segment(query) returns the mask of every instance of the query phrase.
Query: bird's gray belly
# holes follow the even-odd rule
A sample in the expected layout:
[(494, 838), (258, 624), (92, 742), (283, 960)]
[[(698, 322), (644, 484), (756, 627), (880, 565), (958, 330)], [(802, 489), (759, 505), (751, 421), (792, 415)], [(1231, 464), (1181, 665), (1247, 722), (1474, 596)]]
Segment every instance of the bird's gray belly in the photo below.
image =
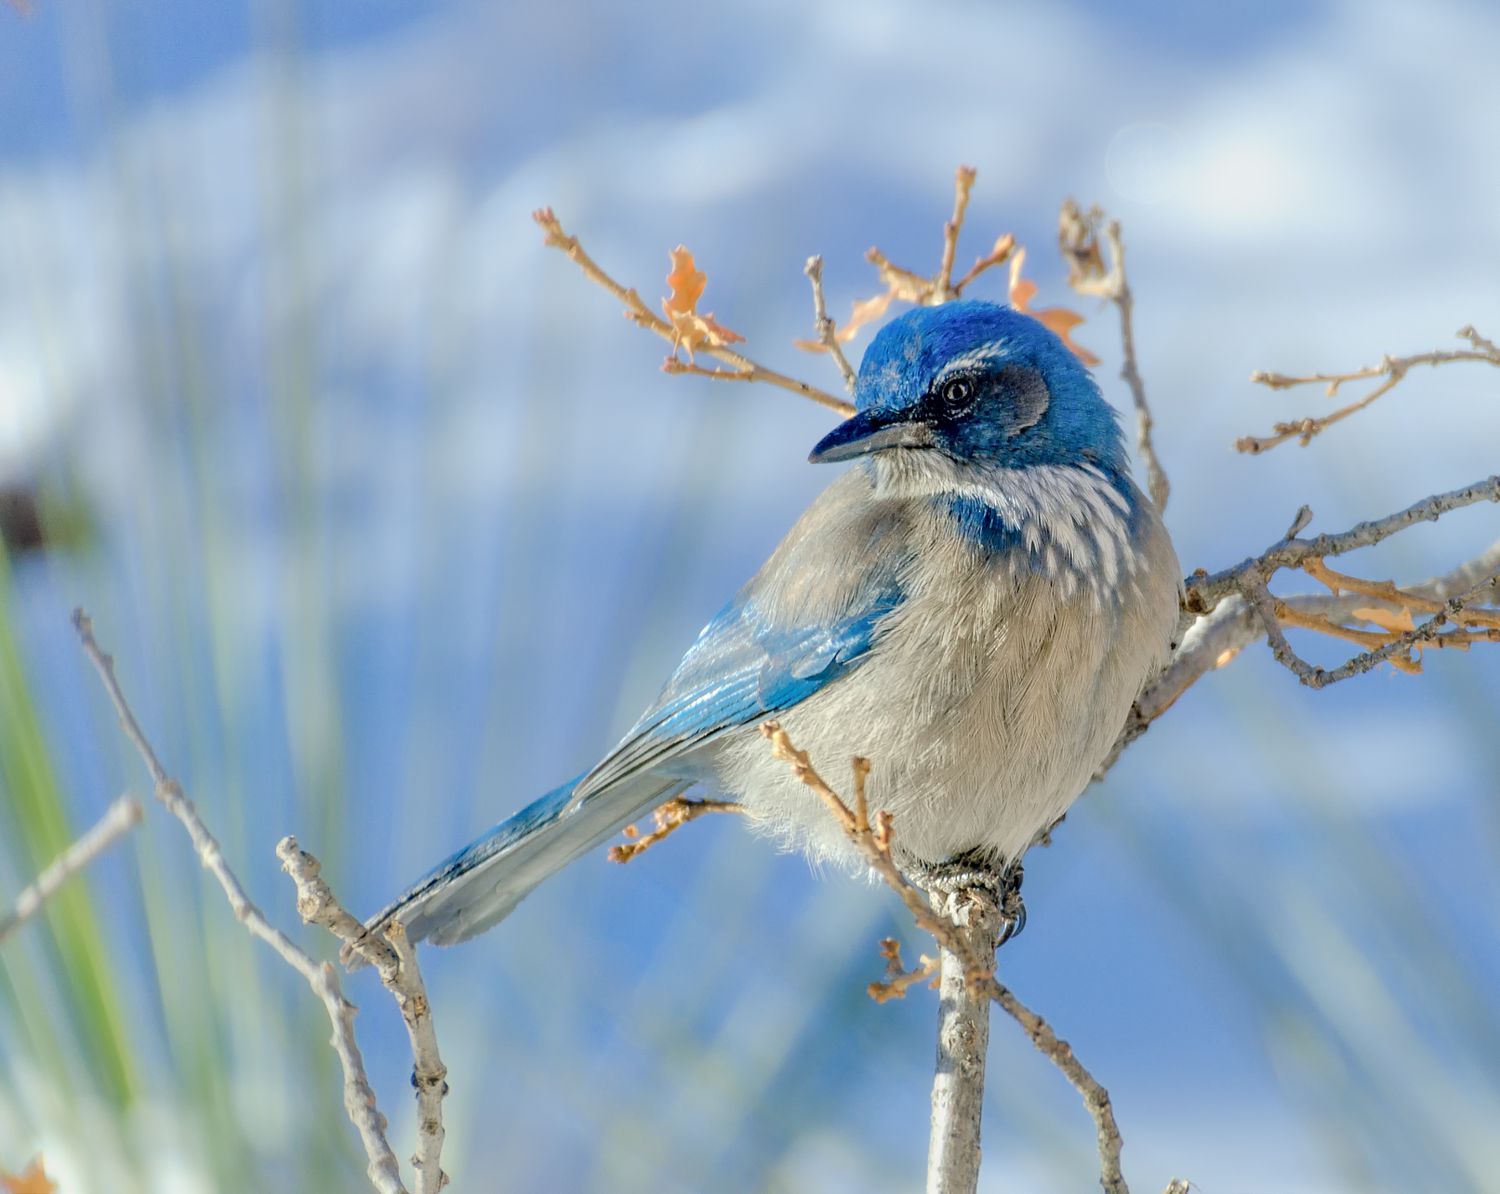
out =
[[(871, 806), (893, 812), (897, 844), (922, 860), (938, 861), (978, 847), (1005, 861), (1016, 857), (1075, 800), (1110, 747), (1144, 678), (1162, 659), (1176, 609), (1169, 590), (1128, 576), (1120, 590), (1101, 595), (1073, 584), (1069, 593), (1052, 578), (943, 561), (941, 583), (926, 586), (889, 618), (876, 651), (855, 671), (783, 714), (779, 720), (834, 789), (849, 792), (849, 760), (857, 754), (871, 759)], [(849, 859), (843, 836), (814, 796), (771, 756), (765, 740), (751, 727), (723, 741), (714, 760), (721, 787), (746, 803), (761, 827), (819, 858)]]

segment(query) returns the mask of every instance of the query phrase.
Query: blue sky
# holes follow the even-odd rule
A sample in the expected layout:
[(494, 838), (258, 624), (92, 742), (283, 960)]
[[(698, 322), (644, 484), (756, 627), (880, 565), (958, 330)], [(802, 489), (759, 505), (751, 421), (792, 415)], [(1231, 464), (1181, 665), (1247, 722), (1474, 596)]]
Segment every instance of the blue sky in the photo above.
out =
[[(1494, 386), (1459, 370), (1425, 374), (1310, 447), (1242, 458), (1229, 445), (1323, 401), (1252, 388), (1250, 370), (1342, 368), (1447, 344), (1462, 323), (1499, 332), (1495, 44), (1500, 18), (1486, 5), (1054, 6), (865, 3), (663, 6), (645, 14), (597, 4), (82, 8), (39, 1), (28, 18), (0, 10), (0, 470), (69, 489), (93, 510), (101, 536), (93, 552), (17, 567), (17, 619), (80, 819), (132, 777), (68, 644), (64, 613), (77, 600), (93, 608), (167, 753), (232, 840), (257, 896), (292, 923), (270, 846), (288, 830), (325, 855), (352, 905), (371, 909), (467, 836), (593, 760), (634, 717), (696, 630), (761, 559), (827, 477), (802, 463), (828, 417), (787, 396), (661, 375), (661, 351), (541, 243), (528, 212), (550, 203), (600, 260), (651, 298), (679, 241), (710, 274), (706, 303), (770, 363), (833, 386), (832, 369), (790, 347), (810, 322), (801, 261), (823, 251), (834, 313), (874, 291), (864, 248), (928, 269), (959, 161), (981, 170), (961, 259), (1015, 231), (1049, 302), (1063, 301), (1051, 230), (1060, 198), (1100, 201), (1125, 222), (1144, 367), (1175, 492), (1168, 520), (1185, 566), (1222, 566), (1274, 540), (1303, 501), (1332, 530), (1493, 472)], [(1485, 1115), (1500, 1108), (1495, 985), (1495, 660), (1435, 657), (1421, 680), (1380, 674), (1320, 695), (1303, 692), (1258, 649), (1206, 682), (1146, 737), (1028, 869), (1029, 930), (1002, 958), (1008, 978), (1073, 1041), (1113, 1092), (1140, 1188), (1185, 1174), (1209, 1191), (1410, 1189), (1428, 1173), (1463, 1191), (1499, 1161)], [(701, 827), (624, 871), (588, 859), (528, 902), (502, 932), (428, 963), (454, 1068), (451, 1154), (456, 1175), (508, 1173), (515, 1189), (899, 1189), (921, 1171), (932, 1005), (867, 1006), (875, 939), (901, 922), (876, 890), (806, 869), (727, 824)], [(995, 1024), (986, 1188), (1073, 1191), (1093, 1181), (1089, 1129), (1071, 1093), (1007, 1023)], [(223, 1012), (233, 1096), (249, 1109), (295, 1078), (300, 1055), (253, 1016)], [(186, 908), (202, 896), (170, 827), (154, 826), (140, 857), (101, 873), (115, 927), (146, 956), (138, 869), (161, 865)], [(1494, 512), (1473, 510), (1358, 562), (1374, 575), (1426, 576), (1495, 540)], [(77, 1188), (123, 1178), (67, 1134), (77, 1110), (59, 1102), (0, 1123), (0, 1164), (40, 1141)], [(404, 1043), (377, 990), (357, 985), (377, 1079), (403, 1132)], [(273, 1174), (298, 1154), (296, 1115), (258, 1111), (256, 1161)], [(174, 1040), (159, 961), (135, 977), (143, 1039)], [(169, 1147), (183, 1189), (210, 1188), (212, 1140), (184, 1126)], [(1124, 407), (1110, 315), (1083, 305), (1107, 394)], [(154, 1061), (164, 1107), (183, 1097), (178, 1043)], [(285, 1010), (297, 997), (268, 966), (263, 980)], [(4, 1057), (27, 1055), (12, 1026)]]

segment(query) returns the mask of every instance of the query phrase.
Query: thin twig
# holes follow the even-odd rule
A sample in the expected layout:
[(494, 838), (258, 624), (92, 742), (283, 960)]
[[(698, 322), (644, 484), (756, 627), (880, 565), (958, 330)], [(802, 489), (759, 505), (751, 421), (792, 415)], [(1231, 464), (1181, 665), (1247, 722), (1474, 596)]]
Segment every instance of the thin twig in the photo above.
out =
[(627, 842), (610, 847), (608, 854), (610, 860), (623, 864), (629, 862), (685, 825), (702, 816), (713, 813), (743, 814), (746, 810), (742, 804), (732, 801), (676, 797), (659, 806), (653, 814), (655, 828), (652, 832), (642, 835), (633, 825), (626, 829)]
[(402, 1013), (414, 1060), (412, 1079), (418, 1105), (418, 1152), (411, 1160), (418, 1174), (418, 1194), (437, 1194), (449, 1180), (441, 1168), (440, 1157), (445, 1135), (442, 1117), (442, 1101), (448, 1091), (447, 1070), (441, 1059), (430, 1004), (415, 953), (401, 922), (392, 920), (377, 937), (343, 907), (321, 875), (321, 863), (312, 855), (301, 848), (294, 837), (286, 836), (277, 844), (276, 853), (297, 889), (297, 909), (304, 923), (322, 926), (342, 942), (345, 961), (350, 953), (374, 967)]
[(815, 328), (818, 336), (818, 341), (833, 358), (842, 376), (846, 391), (852, 395), (855, 391), (857, 376), (839, 342), (835, 321), (828, 315), (822, 277), (823, 259), (820, 255), (813, 255), (807, 259), (804, 271), (809, 278), (812, 290)]
[(123, 795), (112, 803), (100, 819), (42, 870), (34, 881), (20, 892), (10, 913), (0, 916), (0, 943), (23, 923), (36, 914), (53, 895), (74, 875), (84, 869), (121, 837), (142, 820), (144, 808), (133, 796)]
[(881, 955), (887, 959), (886, 979), (882, 981), (873, 981), (867, 985), (867, 993), (876, 1003), (884, 1003), (894, 999), (903, 999), (910, 988), (925, 981), (932, 980), (940, 967), (939, 959), (925, 954), (919, 956), (918, 965), (910, 970), (906, 969), (902, 960), (900, 942), (894, 938), (884, 938), (880, 943)]
[[(1316, 580), (1325, 585), (1336, 595), (1342, 592), (1353, 592), (1403, 609), (1429, 613), (1439, 613), (1443, 604), (1441, 599), (1427, 597), (1419, 592), (1398, 587), (1393, 581), (1364, 579), (1329, 568), (1324, 561), (1314, 558), (1302, 561), (1301, 568)], [(1455, 621), (1466, 626), (1474, 625), (1500, 628), (1500, 613), (1466, 608), (1455, 614)]]
[(1311, 685), (1318, 670), (1300, 658), (1287, 640), (1276, 615), (1274, 603), (1263, 576), (1248, 572), (1241, 580), (1241, 591), (1260, 622), (1273, 656), (1284, 666), (1293, 671), (1303, 683)]
[(1251, 381), (1277, 390), (1312, 384), (1324, 384), (1327, 397), (1335, 397), (1343, 384), (1363, 380), (1383, 379), (1361, 398), (1327, 415), (1276, 424), (1268, 437), (1245, 436), (1236, 441), (1236, 450), (1255, 455), (1296, 438), (1303, 447), (1324, 430), (1367, 407), (1397, 386), (1412, 368), (1422, 365), (1436, 366), (1456, 362), (1480, 362), (1500, 367), (1500, 348), (1469, 325), (1455, 334), (1471, 344), (1468, 350), (1440, 350), (1400, 357), (1385, 355), (1378, 364), (1344, 373), (1314, 373), (1301, 377), (1265, 371), (1252, 372)]
[(1320, 689), (1370, 671), (1379, 664), (1405, 656), (1413, 646), (1433, 645), (1443, 627), (1449, 624), (1469, 601), (1493, 601), (1500, 590), (1500, 574), (1487, 578), (1464, 593), (1449, 599), (1444, 609), (1409, 631), (1393, 637), (1386, 643), (1353, 658), (1332, 670), (1314, 669), (1313, 677), (1302, 679), (1309, 687)]
[[(808, 754), (796, 748), (778, 722), (768, 721), (759, 728), (771, 744), (775, 757), (789, 764), (796, 778), (819, 797), (875, 872), (902, 900), (919, 926), (964, 959), (967, 980), (976, 985), (993, 973), (993, 956), (987, 958), (973, 950), (955, 933), (953, 923), (934, 911), (925, 892), (908, 881), (894, 861), (891, 845), (892, 816), (886, 811), (877, 812), (871, 820), (862, 798), (856, 798), (856, 808), (852, 808), (826, 783), (812, 766)], [(867, 760), (855, 760), (856, 787), (862, 790), (862, 772), (867, 774), (869, 765)]]
[(691, 368), (669, 368), (682, 334), (671, 323), (656, 315), (641, 299), (636, 290), (622, 286), (594, 262), (583, 249), (577, 237), (568, 234), (550, 208), (542, 208), (533, 213), (534, 220), (544, 231), (546, 244), (560, 250), (574, 262), (590, 280), (603, 287), (623, 304), (628, 318), (673, 344), (674, 354), (663, 367), (669, 372), (696, 373), (721, 379), (763, 382), (801, 395), (846, 417), (854, 414), (854, 406), (812, 385), (761, 365), (723, 344), (699, 343), (695, 349), (730, 366), (728, 370), (714, 371)]
[(1014, 234), (1007, 233), (998, 237), (989, 253), (977, 259), (964, 276), (952, 284), (951, 290), (955, 297), (961, 297), (966, 287), (987, 270), (997, 267), (1008, 261), (1016, 246)]
[(1276, 570), (1301, 566), (1303, 560), (1341, 555), (1360, 547), (1371, 546), (1422, 521), (1435, 521), (1448, 512), (1485, 501), (1500, 502), (1500, 474), (1451, 491), (1431, 496), (1388, 516), (1360, 523), (1346, 531), (1309, 538), (1285, 537), (1259, 555), (1212, 574), (1197, 573), (1187, 579), (1184, 607), (1191, 614), (1208, 614), (1221, 600), (1240, 589), (1241, 578), (1250, 571), (1259, 572), (1266, 580)]
[(972, 167), (960, 165), (955, 172), (955, 194), (953, 214), (944, 227), (943, 249), (938, 271), (933, 281), (931, 301), (934, 305), (953, 300), (959, 293), (951, 284), (957, 246), (971, 192), (976, 176), (976, 170)]
[(1099, 253), (1097, 227), (1103, 215), (1097, 208), (1083, 214), (1073, 200), (1065, 200), (1059, 216), (1059, 242), (1069, 269), (1069, 284), (1077, 293), (1104, 298), (1115, 305), (1119, 313), (1123, 361), (1120, 374), (1130, 390), (1137, 415), (1137, 448), (1147, 471), (1148, 489), (1157, 511), (1164, 511), (1170, 494), (1170, 484), (1154, 447), (1154, 422), (1139, 369), (1133, 330), (1133, 294), (1129, 286), (1120, 221), (1111, 219), (1104, 227), (1109, 259), (1107, 270)]
[(369, 1181), (382, 1194), (408, 1194), (400, 1177), (399, 1164), (385, 1136), (386, 1122), (367, 1077), (354, 1032), (355, 1005), (345, 998), (333, 966), (316, 961), (271, 924), (251, 900), (228, 865), (220, 847), (177, 782), (165, 770), (127, 702), (115, 676), (112, 658), (97, 645), (88, 616), (79, 608), (72, 617), (83, 648), (96, 669), (127, 736), (142, 757), (153, 782), (156, 797), (185, 828), (202, 864), (220, 885), (235, 916), (252, 935), (265, 942), (305, 980), (323, 1003), (333, 1029), (332, 1043), (343, 1069), (345, 1110), (360, 1136), (367, 1156)]
[(1021, 1002), (1007, 987), (992, 978), (990, 982), (992, 998), (1020, 1025), (1039, 1052), (1048, 1057), (1080, 1094), (1095, 1123), (1100, 1164), (1100, 1185), (1107, 1194), (1129, 1194), (1121, 1168), (1122, 1137), (1115, 1120), (1108, 1092), (1077, 1058), (1067, 1041), (1060, 1039), (1044, 1019)]

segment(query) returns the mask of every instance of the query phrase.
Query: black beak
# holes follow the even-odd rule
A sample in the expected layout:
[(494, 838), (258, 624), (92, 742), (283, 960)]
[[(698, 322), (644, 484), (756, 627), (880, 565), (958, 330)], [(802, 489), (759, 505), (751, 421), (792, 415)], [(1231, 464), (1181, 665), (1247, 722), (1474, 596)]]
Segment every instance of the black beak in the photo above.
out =
[(931, 429), (925, 422), (909, 420), (903, 413), (875, 408), (858, 413), (836, 427), (815, 446), (808, 458), (811, 463), (839, 462), (890, 448), (920, 449), (934, 447)]

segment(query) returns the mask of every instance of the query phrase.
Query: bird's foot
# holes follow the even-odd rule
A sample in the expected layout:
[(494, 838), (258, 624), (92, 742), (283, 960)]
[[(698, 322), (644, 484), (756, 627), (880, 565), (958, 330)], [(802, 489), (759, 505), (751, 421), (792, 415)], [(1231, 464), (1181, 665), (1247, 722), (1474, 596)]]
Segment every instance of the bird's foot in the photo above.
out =
[(975, 851), (954, 856), (940, 863), (909, 862), (903, 869), (912, 882), (930, 893), (949, 896), (964, 892), (980, 893), (998, 908), (1003, 922), (996, 948), (1017, 935), (1025, 928), (1027, 916), (1021, 893), (1024, 871), (1019, 859), (1005, 868), (997, 868), (990, 859)]

